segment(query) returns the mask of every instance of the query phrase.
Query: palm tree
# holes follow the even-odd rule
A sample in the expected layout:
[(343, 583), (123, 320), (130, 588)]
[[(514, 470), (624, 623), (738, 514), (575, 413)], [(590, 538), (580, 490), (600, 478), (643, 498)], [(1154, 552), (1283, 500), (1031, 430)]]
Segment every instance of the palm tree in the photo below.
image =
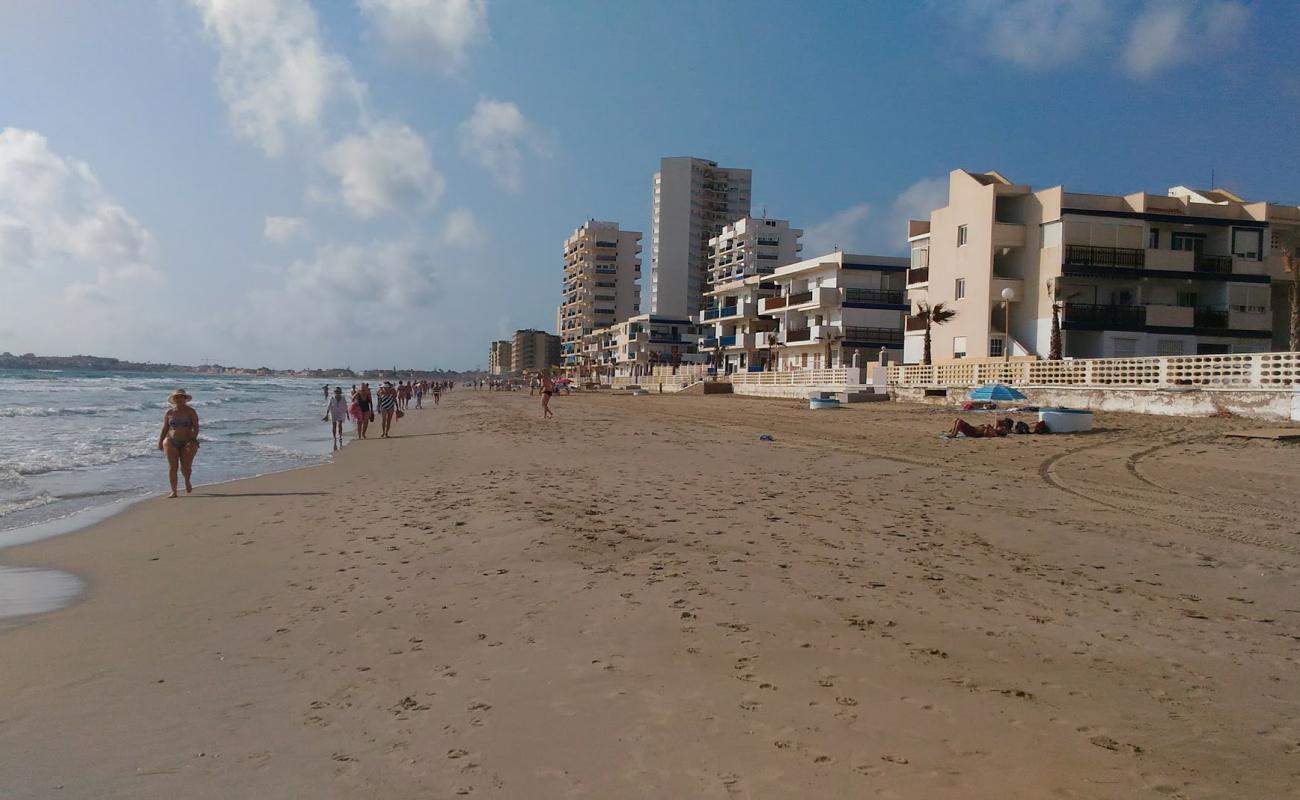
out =
[(927, 366), (932, 364), (932, 326), (944, 324), (949, 321), (956, 315), (956, 311), (945, 307), (943, 303), (930, 304), (923, 301), (918, 303), (918, 310), (908, 318), (912, 320), (924, 323), (924, 343), (922, 364)]
[(768, 332), (767, 338), (767, 342), (769, 346), (768, 359), (768, 365), (769, 371), (776, 371), (778, 356), (777, 348), (781, 346), (779, 335), (776, 331)]
[(1064, 293), (1060, 281), (1048, 280), (1048, 289), (1051, 299), (1052, 317), (1048, 359), (1054, 361), (1062, 360), (1062, 340), (1060, 320), (1061, 312), (1068, 301), (1078, 296), (1080, 292), (1075, 292), (1068, 295)]
[(1291, 281), (1289, 293), (1290, 305), (1289, 330), (1289, 349), (1293, 352), (1300, 352), (1300, 264), (1293, 253), (1286, 253), (1283, 258), (1285, 271), (1291, 275)]
[(825, 366), (828, 370), (832, 368), (832, 355), (833, 349), (843, 338), (842, 336), (828, 335), (825, 340), (826, 348), (826, 355)]

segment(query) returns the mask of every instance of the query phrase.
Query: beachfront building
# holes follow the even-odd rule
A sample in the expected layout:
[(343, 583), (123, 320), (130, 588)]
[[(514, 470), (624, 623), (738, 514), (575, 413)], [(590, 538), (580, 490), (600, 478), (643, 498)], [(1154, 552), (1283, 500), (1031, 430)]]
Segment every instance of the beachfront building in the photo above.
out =
[[(911, 305), (942, 303), (957, 313), (949, 322), (932, 327), (932, 360), (1052, 357), (1053, 305), (1059, 316), (1061, 356), (1084, 358), (1185, 355), (1286, 350), (1288, 307), (1282, 255), (1300, 246), (1300, 208), (1245, 200), (1224, 189), (1201, 190), (1178, 186), (1159, 196), (1140, 192), (1123, 196), (1069, 192), (1061, 186), (1035, 191), (997, 173), (951, 172), (948, 205), (909, 225), (911, 252), (908, 292)], [(924, 325), (908, 320), (904, 361), (915, 363), (922, 359)]]
[(495, 376), (503, 376), (509, 374), (512, 369), (512, 342), (508, 340), (499, 340), (491, 343), (490, 346), (488, 363), (489, 367), (489, 374)]
[(604, 328), (597, 328), (584, 336), (578, 373), (582, 375), (629, 376), (644, 374), (651, 368), (657, 366), (676, 366), (697, 363), (702, 359), (698, 351), (699, 327), (690, 320), (643, 313)]
[(757, 371), (763, 369), (768, 345), (768, 337), (777, 332), (780, 323), (775, 318), (759, 314), (760, 301), (780, 295), (780, 286), (767, 275), (754, 275), (748, 277), (714, 285), (707, 294), (708, 304), (700, 314), (701, 337), (699, 341), (699, 353), (722, 372)]
[(777, 287), (776, 295), (759, 300), (758, 314), (778, 323), (776, 331), (755, 337), (754, 344), (770, 369), (815, 369), (853, 366), (855, 355), (861, 367), (876, 362), (883, 347), (890, 361), (902, 358), (904, 320), (908, 309), (905, 287), (909, 261), (905, 258), (850, 254), (837, 251), (777, 269), (767, 280)]
[(745, 217), (724, 226), (718, 235), (709, 240), (709, 254), (708, 283), (712, 287), (754, 276), (769, 275), (777, 268), (798, 261), (802, 246), (798, 241), (804, 231), (790, 227), (788, 220)]
[(511, 371), (517, 375), (530, 371), (546, 370), (559, 365), (561, 361), (560, 338), (556, 335), (543, 331), (532, 329), (523, 329), (515, 332), (511, 342)]
[(659, 171), (654, 174), (651, 246), (651, 313), (669, 318), (686, 319), (700, 312), (708, 278), (710, 240), (721, 233), (724, 227), (750, 214), (752, 170), (720, 167), (714, 161), (689, 157), (662, 158)]
[(640, 313), (641, 232), (622, 230), (616, 222), (588, 220), (564, 241), (563, 296), (558, 311), (558, 328), (564, 365), (571, 366), (578, 364), (583, 335)]

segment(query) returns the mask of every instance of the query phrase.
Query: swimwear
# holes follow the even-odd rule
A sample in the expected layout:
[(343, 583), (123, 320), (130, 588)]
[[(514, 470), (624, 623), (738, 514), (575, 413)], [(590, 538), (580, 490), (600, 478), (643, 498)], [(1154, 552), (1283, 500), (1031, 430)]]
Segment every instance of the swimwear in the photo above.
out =
[(390, 394), (384, 396), (380, 396), (378, 400), (380, 411), (391, 411), (395, 409), (396, 405), (396, 397)]

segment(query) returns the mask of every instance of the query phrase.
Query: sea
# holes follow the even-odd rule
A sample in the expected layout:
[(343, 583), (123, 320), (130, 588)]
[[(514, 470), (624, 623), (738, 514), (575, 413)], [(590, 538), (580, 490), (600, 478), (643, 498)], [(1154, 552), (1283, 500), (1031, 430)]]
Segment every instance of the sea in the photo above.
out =
[[(334, 446), (324, 415), (323, 380), (243, 376), (209, 376), (66, 370), (0, 370), (0, 548), (63, 533), (96, 522), (140, 498), (168, 492), (166, 456), (156, 448), (168, 396), (176, 387), (186, 389), (199, 416), (201, 448), (193, 469), (195, 487), (328, 461)], [(0, 565), (0, 631), (8, 619), (52, 610), (72, 601), (84, 586), (79, 576), (52, 569)]]
[(0, 547), (14, 543), (18, 530), (168, 491), (166, 457), (157, 447), (167, 397), (176, 387), (186, 389), (199, 416), (201, 448), (193, 472), (195, 486), (284, 470), (329, 460), (333, 443), (324, 416), (323, 380), (245, 376), (206, 376), (121, 372), (0, 369)]

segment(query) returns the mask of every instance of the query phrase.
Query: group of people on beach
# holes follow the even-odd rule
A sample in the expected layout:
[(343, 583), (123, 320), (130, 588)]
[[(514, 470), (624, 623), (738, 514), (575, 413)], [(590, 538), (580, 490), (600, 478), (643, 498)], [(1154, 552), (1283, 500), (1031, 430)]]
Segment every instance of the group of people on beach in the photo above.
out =
[[(327, 404), (323, 420), (331, 423), (332, 438), (335, 449), (343, 445), (345, 425), (349, 420), (355, 424), (356, 438), (366, 439), (369, 425), (376, 420), (376, 410), (380, 418), (381, 438), (389, 438), (394, 420), (402, 417), (409, 408), (421, 409), (424, 395), (432, 395), (435, 406), (439, 404), (442, 393), (453, 389), (454, 381), (417, 381), (385, 381), (373, 393), (369, 382), (351, 386), (350, 397), (344, 398), (342, 387), (322, 387)], [(192, 467), (199, 448), (199, 416), (190, 403), (193, 398), (187, 391), (178, 388), (169, 395), (157, 446), (167, 456), (171, 499), (178, 497), (178, 479), (183, 478), (186, 494), (193, 492)]]
[(328, 385), (323, 388), (328, 402), (323, 420), (331, 422), (332, 434), (336, 448), (343, 445), (345, 424), (350, 420), (355, 424), (356, 439), (367, 439), (370, 424), (376, 421), (377, 410), (381, 426), (381, 438), (389, 438), (394, 420), (403, 417), (413, 402), (416, 409), (422, 409), (424, 395), (431, 394), (435, 406), (439, 404), (442, 393), (451, 389), (453, 381), (399, 381), (396, 386), (390, 381), (385, 381), (373, 393), (369, 382), (352, 385), (350, 399), (344, 399), (341, 387), (335, 387), (331, 398)]

